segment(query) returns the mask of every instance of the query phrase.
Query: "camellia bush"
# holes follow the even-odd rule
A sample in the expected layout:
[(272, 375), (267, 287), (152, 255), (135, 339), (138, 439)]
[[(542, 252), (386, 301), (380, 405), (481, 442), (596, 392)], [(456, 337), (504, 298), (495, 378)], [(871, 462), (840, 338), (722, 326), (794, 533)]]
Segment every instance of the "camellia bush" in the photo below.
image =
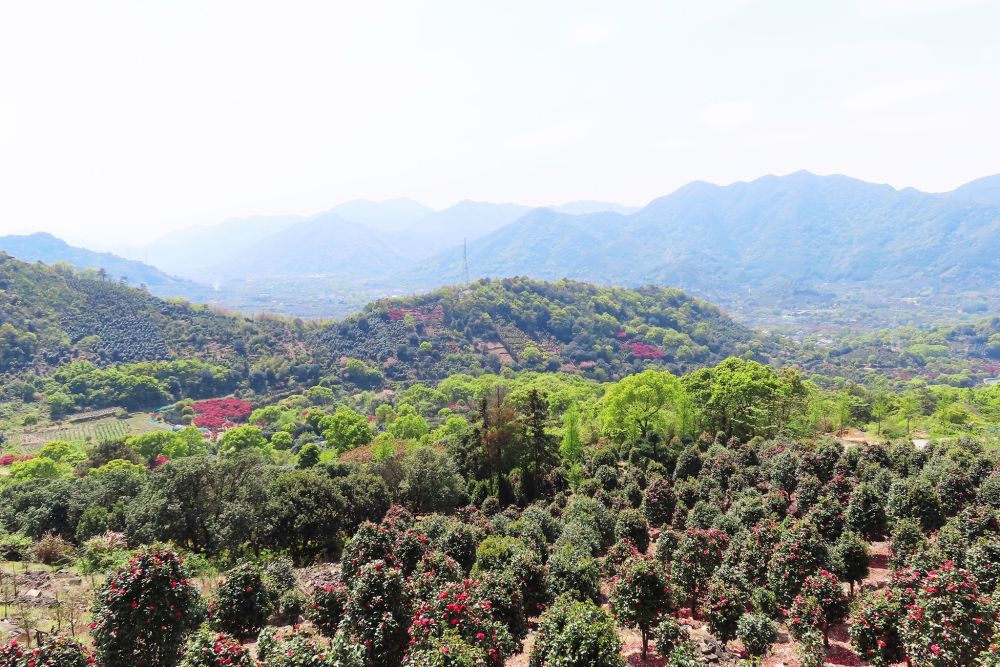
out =
[(856, 602), (850, 618), (849, 634), (853, 645), (859, 654), (873, 667), (885, 667), (903, 659), (903, 649), (899, 631), (903, 612), (902, 601), (894, 588), (890, 587), (864, 594)]
[(423, 652), (429, 645), (434, 646), (443, 641), (448, 644), (446, 632), (452, 631), (458, 634), (464, 643), (485, 657), (487, 666), (501, 667), (505, 659), (515, 652), (518, 644), (504, 623), (493, 619), (491, 604), (482, 598), (478, 582), (468, 578), (461, 582), (445, 584), (432, 599), (422, 602), (414, 611), (409, 630), (410, 640), (408, 649), (411, 654)]
[(826, 565), (828, 558), (827, 548), (814, 525), (807, 521), (798, 521), (787, 526), (774, 550), (771, 563), (768, 568), (768, 579), (770, 586), (774, 591), (779, 604), (786, 605), (791, 603), (799, 592), (807, 577)]
[(383, 665), (393, 665), (399, 662), (406, 647), (409, 617), (405, 580), (400, 570), (380, 559), (366, 564), (344, 575), (349, 584), (347, 603), (345, 609), (344, 626), (364, 648), (366, 664), (372, 667)]
[(613, 613), (620, 624), (639, 629), (642, 640), (642, 655), (644, 661), (648, 655), (648, 644), (651, 630), (658, 624), (661, 619), (673, 610), (673, 602), (669, 577), (660, 563), (654, 557), (638, 556), (628, 561), (623, 567), (621, 574), (612, 580), (611, 604)]
[(317, 585), (313, 590), (305, 610), (305, 618), (309, 621), (321, 632), (325, 635), (331, 637), (335, 635), (343, 617), (347, 602), (348, 594), (346, 587), (342, 584), (338, 583)]
[(697, 610), (700, 598), (716, 569), (722, 562), (729, 539), (726, 534), (714, 529), (704, 530), (691, 528), (683, 533), (673, 554), (672, 577), (679, 588), (689, 592), (689, 606), (693, 614)]
[(709, 584), (702, 608), (702, 613), (714, 635), (723, 642), (736, 638), (736, 630), (739, 619), (746, 613), (750, 603), (749, 597), (739, 585), (727, 578), (716, 576)]
[(274, 610), (277, 602), (277, 595), (264, 581), (261, 571), (254, 565), (246, 563), (238, 566), (229, 572), (225, 578), (221, 580), (214, 599), (209, 606), (209, 619), (215, 629), (243, 638), (255, 635), (263, 627)]
[(794, 636), (801, 641), (812, 629), (822, 634), (824, 645), (828, 645), (828, 637), (831, 626), (839, 622), (847, 615), (849, 604), (838, 577), (825, 570), (820, 570), (818, 573), (807, 578), (789, 610), (788, 624)]
[(234, 637), (225, 633), (219, 633), (201, 629), (188, 643), (179, 667), (255, 667), (255, 663), (249, 651)]
[(948, 561), (937, 569), (928, 571), (916, 589), (915, 599), (906, 608), (901, 630), (906, 655), (916, 664), (937, 667), (972, 664), (974, 658), (989, 646), (994, 629), (997, 610), (990, 598), (980, 593), (975, 577)]
[(199, 593), (190, 580), (183, 558), (175, 552), (157, 547), (137, 552), (124, 566), (110, 575), (97, 593), (92, 615), (91, 631), (98, 660), (105, 667), (172, 667), (177, 664), (186, 637), (199, 624), (203, 615)]
[(85, 645), (73, 639), (62, 636), (55, 636), (47, 639), (34, 648), (26, 648), (21, 646), (15, 641), (0, 646), (0, 667), (90, 667), (95, 661), (93, 654)]
[(624, 667), (625, 663), (621, 655), (621, 646), (613, 619), (600, 607), (589, 601), (579, 601), (565, 596), (558, 599), (541, 617), (538, 631), (530, 656), (529, 667), (548, 667), (556, 664), (562, 667)]

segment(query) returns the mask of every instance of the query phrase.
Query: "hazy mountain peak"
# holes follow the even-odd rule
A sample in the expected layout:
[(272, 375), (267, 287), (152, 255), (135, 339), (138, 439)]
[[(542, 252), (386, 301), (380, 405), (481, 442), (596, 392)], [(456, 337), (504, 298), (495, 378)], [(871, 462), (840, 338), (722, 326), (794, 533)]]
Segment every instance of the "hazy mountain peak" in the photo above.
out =
[(561, 205), (549, 206), (552, 210), (573, 215), (586, 215), (597, 213), (612, 212), (627, 215), (637, 212), (641, 208), (627, 206), (612, 202), (607, 202), (592, 200), (580, 200), (565, 203)]
[(407, 198), (395, 198), (379, 202), (363, 199), (352, 200), (338, 205), (329, 211), (348, 221), (362, 224), (374, 230), (384, 232), (397, 231), (409, 227), (422, 218), (434, 212), (433, 208)]
[(953, 191), (945, 194), (955, 199), (989, 205), (1000, 206), (1000, 174), (995, 174), (974, 180), (961, 186)]

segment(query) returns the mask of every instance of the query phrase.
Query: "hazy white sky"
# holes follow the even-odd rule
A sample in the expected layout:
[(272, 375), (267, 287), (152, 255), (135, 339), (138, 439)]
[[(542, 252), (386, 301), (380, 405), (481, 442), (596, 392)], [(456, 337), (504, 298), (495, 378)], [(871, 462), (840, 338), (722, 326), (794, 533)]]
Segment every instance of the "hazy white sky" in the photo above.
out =
[(455, 1), (133, 0), (28, 1), (0, 3), (0, 234), (41, 229), (93, 245), (143, 242), (174, 228), (251, 214), (316, 212), (348, 199), (407, 196), (440, 208), (465, 198), (541, 205), (576, 199), (603, 199), (638, 205), (694, 179), (724, 182), (804, 169), (939, 191), (1000, 169), (1000, 2), (993, 0), (797, 0)]

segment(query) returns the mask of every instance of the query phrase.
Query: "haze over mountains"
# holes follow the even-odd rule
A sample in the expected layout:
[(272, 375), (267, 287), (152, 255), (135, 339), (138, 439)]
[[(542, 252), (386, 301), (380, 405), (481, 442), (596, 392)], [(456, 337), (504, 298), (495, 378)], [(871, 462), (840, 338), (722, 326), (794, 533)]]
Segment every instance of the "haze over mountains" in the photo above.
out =
[(979, 179), (948, 193), (934, 194), (865, 182), (844, 176), (819, 176), (803, 171), (722, 186), (696, 181), (637, 210), (611, 203), (578, 202), (547, 208), (465, 201), (438, 212), (409, 199), (349, 202), (311, 217), (283, 216), (248, 218), (178, 232), (131, 254), (156, 266), (161, 272), (107, 255), (52, 245), (53, 237), (0, 237), (0, 249), (21, 258), (97, 267), (147, 285), (159, 295), (178, 288), (163, 271), (220, 288), (215, 300), (231, 307), (309, 315), (341, 315), (374, 296), (411, 293), (465, 280), (467, 259), (469, 278), (521, 275), (550, 280), (566, 277), (603, 284), (630, 286), (653, 284), (682, 288), (738, 311), (763, 307), (807, 308), (841, 298), (906, 299), (953, 309), (964, 304), (979, 310), (996, 310), (1000, 291), (1000, 175)]

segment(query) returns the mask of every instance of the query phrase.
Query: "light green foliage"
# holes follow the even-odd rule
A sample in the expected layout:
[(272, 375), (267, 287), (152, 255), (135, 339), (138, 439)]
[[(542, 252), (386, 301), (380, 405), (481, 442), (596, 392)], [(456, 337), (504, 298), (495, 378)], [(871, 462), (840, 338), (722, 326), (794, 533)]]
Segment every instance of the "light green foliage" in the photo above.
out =
[(333, 414), (322, 418), (319, 422), (319, 428), (329, 447), (341, 452), (369, 443), (372, 438), (372, 432), (367, 418), (359, 413), (344, 406), (340, 406)]
[(691, 417), (691, 410), (684, 391), (678, 379), (667, 371), (649, 370), (624, 378), (609, 389), (604, 399), (604, 406), (601, 416), (603, 433), (617, 442), (628, 442), (635, 441), (654, 431), (662, 432), (669, 429), (679, 433), (687, 433)]
[(246, 425), (229, 429), (223, 434), (219, 444), (219, 452), (223, 455), (231, 455), (250, 450), (259, 450), (268, 446), (268, 442), (258, 427)]

